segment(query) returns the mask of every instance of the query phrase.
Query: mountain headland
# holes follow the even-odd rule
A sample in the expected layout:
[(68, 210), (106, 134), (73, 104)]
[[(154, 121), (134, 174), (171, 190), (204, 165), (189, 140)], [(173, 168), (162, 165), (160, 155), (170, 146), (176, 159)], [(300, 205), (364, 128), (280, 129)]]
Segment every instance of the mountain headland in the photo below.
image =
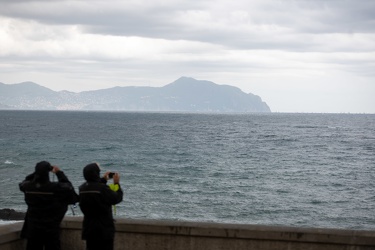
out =
[(271, 112), (269, 107), (259, 96), (249, 93), (245, 93), (236, 87), (225, 85), (219, 85), (212, 82), (185, 77), (181, 77), (175, 81), (162, 87), (115, 87), (106, 89), (91, 91), (86, 91), (77, 93), (66, 91), (59, 91), (57, 92), (32, 82), (25, 82), (11, 85), (9, 84), (0, 83), (0, 109), (43, 110), (86, 110), (109, 111), (147, 111), (166, 112), (170, 111), (183, 112)]

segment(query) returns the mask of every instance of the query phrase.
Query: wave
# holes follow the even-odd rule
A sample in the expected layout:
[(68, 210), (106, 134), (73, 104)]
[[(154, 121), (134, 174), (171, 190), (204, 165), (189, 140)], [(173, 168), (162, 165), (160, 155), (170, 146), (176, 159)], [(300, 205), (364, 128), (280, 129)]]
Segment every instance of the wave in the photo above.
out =
[(0, 218), (0, 225), (7, 225), (17, 223), (21, 221), (15, 221), (1, 220)]
[[(17, 189), (16, 183), (29, 173), (38, 160), (47, 159), (61, 166), (76, 188), (82, 183), (82, 167), (90, 162), (99, 161), (103, 167), (120, 173), (122, 185), (127, 196), (126, 200), (117, 206), (117, 215), (132, 218), (146, 218), (179, 219), (236, 223), (281, 224), (289, 226), (356, 227), (363, 229), (374, 229), (373, 209), (375, 205), (373, 197), (374, 183), (371, 178), (374, 174), (375, 130), (370, 126), (375, 122), (374, 118), (343, 116), (278, 115), (274, 116), (217, 116), (165, 115), (134, 113), (119, 113), (115, 115), (104, 113), (78, 113), (44, 112), (39, 114), (33, 113), (8, 113), (17, 118), (12, 124), (32, 124), (30, 128), (19, 129), (17, 135), (3, 124), (9, 121), (8, 116), (0, 116), (1, 153), (0, 175), (4, 177), (0, 183), (0, 203), (5, 207), (26, 209), (22, 194)], [(43, 121), (47, 117), (50, 122), (47, 134), (37, 121)], [(336, 214), (346, 211), (352, 219), (338, 220)], [(75, 212), (81, 214), (78, 207)]]

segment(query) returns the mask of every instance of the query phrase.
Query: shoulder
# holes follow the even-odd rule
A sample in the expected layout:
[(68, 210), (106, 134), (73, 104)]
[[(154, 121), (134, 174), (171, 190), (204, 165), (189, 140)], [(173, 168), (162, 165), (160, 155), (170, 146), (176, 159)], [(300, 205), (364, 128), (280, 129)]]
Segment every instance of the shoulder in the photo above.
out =
[(31, 181), (24, 181), (20, 183), (19, 182), (19, 187), (23, 190), (25, 190), (31, 188), (33, 186)]
[(107, 187), (107, 185), (103, 183), (97, 182), (87, 182), (83, 183), (83, 184), (79, 186), (79, 190), (81, 191), (82, 190), (101, 190)]
[(59, 182), (58, 184), (57, 182), (57, 186), (60, 188), (65, 189), (71, 189), (73, 187), (71, 183), (64, 183), (66, 182), (63, 183)]
[(68, 191), (72, 190), (73, 188), (72, 184), (68, 182), (51, 182), (47, 184), (43, 187), (43, 189), (50, 190), (55, 192)]

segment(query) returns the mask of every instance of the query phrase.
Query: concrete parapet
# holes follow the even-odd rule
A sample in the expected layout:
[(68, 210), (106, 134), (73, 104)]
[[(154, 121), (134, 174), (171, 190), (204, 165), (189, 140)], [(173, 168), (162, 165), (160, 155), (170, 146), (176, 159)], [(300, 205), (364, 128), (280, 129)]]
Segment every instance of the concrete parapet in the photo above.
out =
[(20, 235), (23, 223), (24, 222), (17, 222), (15, 223), (3, 225), (0, 225), (0, 249), (3, 250), (18, 250), (25, 249), (26, 244), (26, 240), (20, 239)]
[[(157, 250), (222, 250), (233, 249), (240, 250), (244, 249), (249, 250), (253, 249), (260, 250), (298, 250), (302, 249), (313, 250), (366, 250), (375, 249), (375, 231), (349, 230), (327, 229), (315, 229), (288, 227), (249, 225), (228, 224), (170, 221), (116, 219), (116, 229), (115, 250), (123, 249), (140, 250), (152, 249)], [(64, 237), (67, 238), (77, 240), (77, 232), (81, 230), (81, 218), (66, 218), (62, 224)], [(77, 248), (66, 248), (64, 249), (80, 250), (84, 250), (84, 245), (78, 244)]]
[[(190, 222), (146, 220), (116, 219), (115, 249), (144, 250), (148, 249), (157, 250), (225, 250), (231, 249), (240, 250), (329, 250), (375, 250), (375, 231), (353, 230), (321, 229), (269, 226)], [(62, 250), (85, 250), (85, 242), (81, 240), (82, 217), (65, 217), (61, 225), (62, 231), (61, 236)], [(18, 239), (23, 222), (0, 226), (0, 250), (13, 250), (24, 249), (25, 241)]]

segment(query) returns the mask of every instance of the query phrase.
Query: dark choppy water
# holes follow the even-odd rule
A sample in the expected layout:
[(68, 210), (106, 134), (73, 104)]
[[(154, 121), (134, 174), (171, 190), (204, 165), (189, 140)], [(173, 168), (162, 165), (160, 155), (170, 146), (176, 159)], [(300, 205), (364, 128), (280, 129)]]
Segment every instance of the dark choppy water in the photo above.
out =
[[(375, 229), (375, 115), (325, 114), (188, 114), (152, 113), (72, 112), (0, 111), (0, 206), (25, 211), (25, 205), (17, 184), (28, 174), (32, 172), (36, 162), (46, 160), (61, 167), (71, 180), (76, 188), (83, 182), (82, 169), (86, 164), (95, 161), (99, 162), (104, 170), (112, 170), (120, 172), (126, 200), (117, 206), (117, 216), (132, 218), (163, 219), (294, 226), (366, 229)], [(80, 214), (80, 210), (76, 207), (76, 213)]]

